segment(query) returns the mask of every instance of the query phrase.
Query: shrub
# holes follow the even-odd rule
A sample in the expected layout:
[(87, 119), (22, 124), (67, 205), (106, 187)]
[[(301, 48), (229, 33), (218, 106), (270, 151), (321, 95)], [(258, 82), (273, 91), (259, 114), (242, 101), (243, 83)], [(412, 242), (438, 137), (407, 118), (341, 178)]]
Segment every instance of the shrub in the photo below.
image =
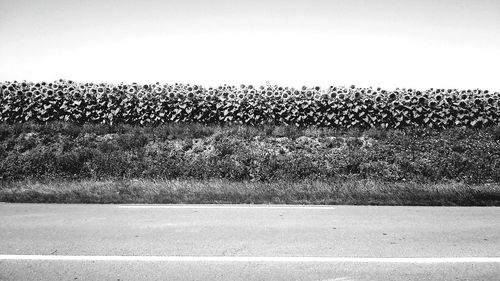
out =
[(78, 128), (60, 122), (56, 124), (2, 124), (6, 136), (0, 143), (0, 179), (10, 181), (28, 178), (44, 180), (58, 178), (81, 179), (128, 179), (137, 178), (160, 179), (226, 179), (234, 181), (260, 181), (264, 182), (310, 180), (335, 180), (341, 178), (359, 178), (382, 179), (386, 181), (402, 181), (437, 182), (450, 180), (471, 183), (500, 182), (500, 142), (493, 139), (492, 128), (480, 129), (455, 128), (443, 130), (414, 128), (385, 130), (386, 137), (374, 138), (378, 133), (372, 133), (315, 128), (274, 127), (269, 136), (257, 127), (241, 125), (187, 125), (183, 128), (172, 126), (177, 131), (175, 139), (162, 139), (155, 127), (86, 125)]
[(493, 132), (493, 136), (494, 140), (500, 141), (500, 125), (496, 125), (498, 126), (495, 126)]

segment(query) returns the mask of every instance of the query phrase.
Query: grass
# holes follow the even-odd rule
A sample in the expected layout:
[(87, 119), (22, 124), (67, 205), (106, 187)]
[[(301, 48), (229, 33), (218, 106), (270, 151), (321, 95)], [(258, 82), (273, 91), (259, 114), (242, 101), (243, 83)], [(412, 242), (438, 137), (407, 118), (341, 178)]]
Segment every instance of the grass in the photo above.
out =
[(155, 127), (142, 127), (123, 125), (79, 125), (67, 122), (53, 122), (46, 124), (0, 124), (0, 180), (11, 182), (27, 180), (38, 181), (101, 181), (122, 179), (206, 181), (210, 180), (278, 182), (313, 181), (335, 182), (345, 179), (371, 180), (387, 182), (415, 182), (424, 183), (459, 182), (470, 184), (500, 183), (500, 141), (494, 128), (471, 129), (459, 128), (440, 130), (426, 128), (353, 130), (342, 131), (329, 128), (277, 126), (258, 127), (238, 125), (224, 126), (192, 124), (171, 124)]
[(0, 201), (16, 203), (86, 203), (113, 204), (124, 203), (175, 204), (179, 203), (232, 204), (309, 204), (331, 205), (340, 204), (356, 205), (467, 206), (500, 206), (500, 184), (491, 184), (470, 185), (455, 182), (445, 183), (426, 184), (407, 182), (388, 183), (371, 180), (347, 180), (335, 182), (312, 181), (296, 182), (233, 182), (222, 180), (209, 180), (205, 181), (187, 180), (169, 180), (155, 181), (145, 180), (103, 181), (86, 180), (82, 181), (68, 181), (38, 182), (23, 181), (4, 183), (0, 184)]
[(426, 128), (349, 130), (315, 127), (222, 125), (168, 124), (156, 127), (146, 126), (91, 124), (80, 125), (69, 122), (50, 122), (46, 124), (29, 123), (17, 124), (0, 124), (0, 201), (42, 203), (181, 203), (324, 204), (485, 206), (500, 205), (500, 126), (477, 129), (455, 128), (440, 130)]

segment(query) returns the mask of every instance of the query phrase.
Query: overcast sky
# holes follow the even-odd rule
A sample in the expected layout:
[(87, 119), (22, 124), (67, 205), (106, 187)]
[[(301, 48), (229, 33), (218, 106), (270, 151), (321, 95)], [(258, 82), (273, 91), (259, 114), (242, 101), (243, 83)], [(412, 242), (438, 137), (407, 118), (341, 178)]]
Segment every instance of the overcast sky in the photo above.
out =
[(438, 88), (477, 88), (500, 90), (500, 0), (494, 0), (307, 0), (288, 0), (272, 1), (250, 0), (163, 0), (0, 0), (0, 80), (53, 80), (61, 78), (85, 82), (186, 82), (207, 85), (251, 83), (262, 84), (267, 81), (283, 85), (337, 85), (380, 86), (390, 89), (395, 87)]

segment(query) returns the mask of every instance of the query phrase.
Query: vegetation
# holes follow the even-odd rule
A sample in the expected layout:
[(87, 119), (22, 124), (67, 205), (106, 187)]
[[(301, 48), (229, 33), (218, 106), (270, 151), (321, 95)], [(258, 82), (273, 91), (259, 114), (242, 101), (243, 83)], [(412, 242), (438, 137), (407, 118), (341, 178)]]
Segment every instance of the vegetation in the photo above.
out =
[(319, 204), (384, 205), (483, 206), (500, 206), (500, 184), (469, 185), (461, 183), (421, 184), (404, 182), (394, 183), (381, 182), (370, 180), (347, 180), (334, 182), (314, 181), (288, 182), (237, 182), (216, 180), (200, 181), (185, 180), (179, 181), (172, 180), (160, 181), (139, 180), (125, 181), (60, 181), (40, 183), (26, 181), (0, 185), (0, 201), (9, 202), (52, 203), (135, 203), (170, 204), (178, 203), (239, 204)]
[(491, 93), (481, 90), (432, 89), (421, 91), (410, 89), (383, 90), (379, 88), (331, 87), (327, 89), (302, 87), (301, 89), (268, 85), (257, 88), (243, 85), (239, 88), (225, 85), (215, 88), (205, 88), (197, 85), (181, 84), (168, 85), (152, 84), (142, 85), (75, 83), (71, 81), (60, 80), (52, 83), (8, 82), (0, 85), (0, 122), (14, 123), (31, 121), (44, 122), (59, 120), (82, 123), (103, 123), (114, 124), (118, 123), (147, 125), (177, 122), (192, 122), (208, 124), (238, 124), (257, 125), (261, 124), (308, 126), (322, 126), (340, 128), (363, 128), (380, 127), (384, 128), (423, 127), (438, 128), (461, 127), (481, 127), (494, 125), (500, 123), (500, 93)]
[(51, 83), (7, 82), (0, 84), (0, 201), (16, 202), (119, 203), (259, 203), (433, 205), (500, 205), (500, 94), (479, 90), (432, 89), (421, 91), (410, 89), (383, 90), (379, 88), (331, 87), (327, 89), (302, 87), (298, 89), (268, 85), (257, 88), (251, 86), (206, 88), (196, 85), (183, 84), (165, 85), (155, 84), (141, 85), (77, 83), (62, 80)]
[(268, 182), (309, 180), (318, 181), (334, 181), (350, 179), (369, 179), (388, 182), (438, 183), (451, 181), (471, 184), (500, 183), (500, 141), (495, 128), (472, 129), (464, 128), (454, 128), (443, 130), (415, 128), (400, 129), (340, 130), (329, 128), (299, 128), (292, 126), (252, 126), (234, 125), (228, 126), (189, 124), (168, 124), (154, 127), (122, 125), (98, 125), (86, 124), (81, 126), (66, 122), (55, 122), (47, 124), (26, 123), (0, 125), (0, 179), (8, 182), (24, 180), (40, 181), (67, 180), (109, 180), (132, 179), (167, 180), (204, 180), (221, 179), (232, 181)]

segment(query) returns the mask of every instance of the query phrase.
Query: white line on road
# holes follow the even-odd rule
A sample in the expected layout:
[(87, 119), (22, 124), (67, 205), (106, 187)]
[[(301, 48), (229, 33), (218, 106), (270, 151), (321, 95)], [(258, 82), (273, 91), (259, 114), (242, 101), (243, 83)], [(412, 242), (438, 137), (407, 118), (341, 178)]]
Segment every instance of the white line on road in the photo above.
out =
[(332, 210), (336, 208), (332, 206), (323, 206), (299, 205), (235, 205), (217, 205), (212, 205), (119, 205), (118, 208), (133, 209), (289, 209), (312, 210)]
[(334, 262), (365, 263), (500, 263), (500, 257), (441, 257), (419, 258), (378, 258), (356, 257), (269, 257), (235, 256), (76, 256), (54, 255), (0, 255), (0, 260), (24, 260), (47, 261), (134, 261), (157, 262), (319, 262), (317, 263)]

